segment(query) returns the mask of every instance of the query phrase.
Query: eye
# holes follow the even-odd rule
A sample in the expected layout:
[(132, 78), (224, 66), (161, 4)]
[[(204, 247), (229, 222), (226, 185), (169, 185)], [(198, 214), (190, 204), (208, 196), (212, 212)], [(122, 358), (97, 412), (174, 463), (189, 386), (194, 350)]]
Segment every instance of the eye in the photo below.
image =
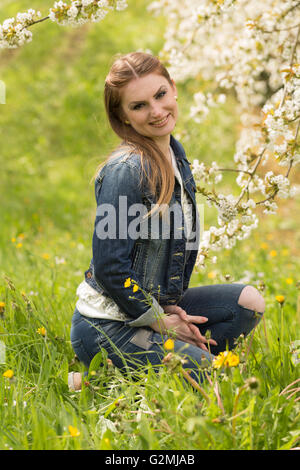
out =
[(160, 92), (157, 96), (157, 98), (162, 98), (167, 92), (168, 91), (164, 91)]
[(139, 110), (141, 107), (142, 105), (143, 107), (143, 103), (140, 103), (136, 105), (133, 107), (133, 110)]
[[(165, 94), (166, 96), (167, 91), (165, 90), (163, 91), (162, 91), (156, 95), (156, 99), (161, 99)], [(142, 102), (137, 104), (131, 109), (136, 110), (137, 110), (141, 109), (142, 105), (143, 107), (145, 103)]]

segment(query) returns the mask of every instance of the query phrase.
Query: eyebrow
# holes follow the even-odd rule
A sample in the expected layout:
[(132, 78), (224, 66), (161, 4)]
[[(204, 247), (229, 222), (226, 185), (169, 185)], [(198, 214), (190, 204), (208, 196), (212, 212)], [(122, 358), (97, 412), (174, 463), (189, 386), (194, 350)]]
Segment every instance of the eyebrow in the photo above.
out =
[[(139, 101), (134, 101), (130, 102), (128, 106), (136, 105), (137, 104), (142, 103), (145, 101), (143, 100)], [(165, 85), (161, 85), (157, 92), (152, 96), (155, 97), (160, 93), (158, 92), (162, 91), (160, 90), (165, 87)]]

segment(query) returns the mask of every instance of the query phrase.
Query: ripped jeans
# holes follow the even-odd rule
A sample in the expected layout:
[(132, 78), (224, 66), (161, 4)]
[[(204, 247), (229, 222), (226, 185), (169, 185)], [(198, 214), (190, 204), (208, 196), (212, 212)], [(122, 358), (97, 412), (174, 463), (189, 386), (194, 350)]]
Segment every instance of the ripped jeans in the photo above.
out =
[[(199, 327), (201, 334), (205, 335), (206, 331), (210, 330), (211, 338), (217, 342), (217, 346), (209, 345), (210, 352), (207, 352), (196, 346), (176, 339), (174, 341), (174, 351), (182, 355), (186, 360), (183, 367), (189, 369), (191, 376), (198, 382), (203, 382), (200, 366), (204, 358), (211, 362), (214, 356), (227, 349), (233, 349), (237, 338), (242, 334), (247, 335), (257, 324), (262, 316), (263, 312), (256, 312), (239, 304), (240, 295), (246, 284), (220, 284), (188, 288), (178, 305), (190, 315), (199, 315), (207, 317), (208, 321)], [(71, 334), (71, 344), (78, 359), (88, 367), (92, 359), (103, 347), (106, 351), (108, 357), (114, 365), (122, 370), (135, 370), (141, 367), (145, 367), (149, 362), (157, 371), (167, 353), (162, 346), (168, 337), (156, 332), (149, 327), (131, 327), (120, 321), (84, 317), (76, 308), (72, 319)]]

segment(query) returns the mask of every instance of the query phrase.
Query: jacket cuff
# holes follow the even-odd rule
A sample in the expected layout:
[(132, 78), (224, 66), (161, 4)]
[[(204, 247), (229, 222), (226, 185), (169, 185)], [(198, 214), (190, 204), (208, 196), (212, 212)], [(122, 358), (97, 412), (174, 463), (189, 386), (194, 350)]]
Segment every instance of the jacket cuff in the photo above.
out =
[(157, 320), (166, 316), (166, 315), (163, 309), (159, 304), (155, 298), (153, 296), (152, 301), (152, 305), (147, 311), (137, 318), (133, 320), (127, 321), (125, 322), (128, 326), (135, 327), (149, 326)]

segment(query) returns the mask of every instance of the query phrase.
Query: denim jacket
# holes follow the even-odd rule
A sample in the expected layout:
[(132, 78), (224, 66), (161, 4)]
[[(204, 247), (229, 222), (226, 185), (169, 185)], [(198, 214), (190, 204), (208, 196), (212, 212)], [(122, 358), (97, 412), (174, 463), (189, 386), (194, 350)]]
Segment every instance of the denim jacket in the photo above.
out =
[[(188, 286), (197, 256), (199, 231), (199, 219), (195, 199), (196, 186), (182, 145), (171, 134), (170, 143), (175, 156), (184, 187), (188, 194), (193, 208), (193, 230), (195, 237), (191, 250), (188, 246), (184, 231), (184, 220), (181, 205), (181, 189), (177, 179), (169, 207), (176, 208), (176, 218), (171, 211), (166, 231), (159, 216), (151, 227), (134, 213), (134, 209), (142, 204), (148, 211), (155, 203), (155, 199), (144, 180), (141, 185), (141, 162), (140, 155), (126, 152), (109, 160), (98, 174), (95, 183), (95, 195), (97, 203), (97, 209), (93, 237), (93, 256), (89, 268), (85, 273), (85, 281), (99, 292), (112, 298), (130, 319), (127, 323), (131, 326), (140, 326), (149, 325), (163, 314), (163, 305), (176, 305), (182, 297)], [(124, 284), (127, 278), (133, 279), (140, 288), (133, 292), (132, 285), (127, 288)], [(133, 236), (129, 232), (132, 227), (137, 228)], [(105, 231), (109, 235), (105, 239)]]

